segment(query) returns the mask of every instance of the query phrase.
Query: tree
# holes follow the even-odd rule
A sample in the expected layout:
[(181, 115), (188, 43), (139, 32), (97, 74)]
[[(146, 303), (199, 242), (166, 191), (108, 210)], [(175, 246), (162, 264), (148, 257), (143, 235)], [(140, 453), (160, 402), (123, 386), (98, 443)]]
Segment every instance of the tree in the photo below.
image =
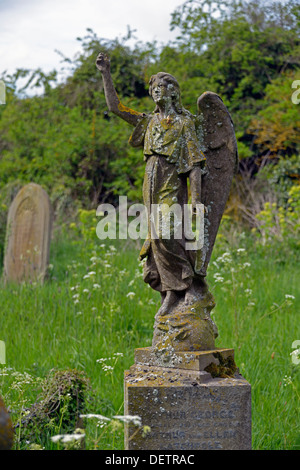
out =
[(266, 87), (281, 75), (299, 70), (300, 64), (300, 43), (299, 38), (300, 26), (299, 1), (291, 0), (284, 4), (267, 1), (263, 2), (238, 0), (227, 1), (215, 0), (189, 0), (175, 10), (172, 16), (172, 28), (178, 28), (180, 32), (177, 43), (180, 53), (187, 58), (185, 61), (190, 87), (193, 80), (197, 88), (201, 83), (221, 95), (232, 114), (239, 139), (241, 157), (249, 155), (249, 151), (245, 152), (246, 148), (256, 152), (255, 138), (246, 131), (254, 116), (268, 105), (266, 98)]

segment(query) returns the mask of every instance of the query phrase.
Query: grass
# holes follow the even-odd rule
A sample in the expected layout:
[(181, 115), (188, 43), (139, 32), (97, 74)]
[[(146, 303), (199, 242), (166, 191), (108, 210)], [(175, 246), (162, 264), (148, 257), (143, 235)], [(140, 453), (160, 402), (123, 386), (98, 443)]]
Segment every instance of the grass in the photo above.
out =
[[(36, 400), (40, 387), (39, 381), (52, 369), (77, 369), (85, 372), (90, 379), (93, 394), (86, 411), (110, 417), (123, 414), (123, 374), (134, 362), (134, 348), (150, 346), (155, 312), (159, 305), (159, 295), (143, 284), (141, 267), (138, 261), (138, 246), (124, 241), (102, 243), (71, 236), (63, 230), (56, 232), (51, 248), (51, 269), (48, 281), (43, 285), (0, 285), (0, 304), (1, 314), (0, 339), (6, 343), (6, 366), (0, 366), (0, 393), (11, 410), (14, 423), (19, 420), (23, 408), (27, 408)], [(234, 348), (236, 363), (252, 388), (253, 449), (300, 449), (299, 417), (299, 366), (291, 363), (292, 342), (300, 339), (298, 266), (295, 252), (275, 243), (269, 249), (255, 244), (252, 237), (241, 235), (230, 237), (221, 234), (216, 245), (209, 271), (208, 282), (217, 303), (213, 316), (219, 330), (217, 346)], [(123, 449), (123, 426), (113, 421), (110, 428), (97, 426), (95, 421), (87, 420), (86, 449)], [(49, 439), (41, 442), (38, 429), (35, 440), (30, 443), (16, 441), (15, 448), (29, 448), (33, 442), (43, 445), (46, 449), (56, 449), (57, 445)], [(58, 433), (58, 429), (49, 429), (49, 434)]]

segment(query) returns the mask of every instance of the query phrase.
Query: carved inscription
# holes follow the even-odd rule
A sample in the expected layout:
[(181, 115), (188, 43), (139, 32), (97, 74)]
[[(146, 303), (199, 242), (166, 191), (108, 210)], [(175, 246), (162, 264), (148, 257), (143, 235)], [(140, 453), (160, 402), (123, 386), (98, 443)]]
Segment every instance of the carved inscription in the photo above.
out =
[[(229, 379), (217, 380), (218, 387), (209, 384), (203, 385), (175, 387), (159, 387), (151, 388), (137, 387), (134, 393), (135, 400), (130, 399), (133, 394), (133, 386), (128, 389), (128, 414), (140, 414), (143, 424), (150, 427), (151, 431), (147, 437), (147, 442), (142, 443), (144, 449), (175, 450), (246, 449), (251, 449), (251, 417), (250, 386), (245, 380)], [(145, 406), (135, 409), (137, 403), (141, 404), (142, 398), (139, 393), (143, 393)], [(132, 449), (140, 449), (141, 442), (137, 442), (136, 446), (132, 445)]]
[[(155, 388), (158, 391), (150, 401), (157, 406), (157, 411), (151, 414), (146, 413), (144, 419), (145, 423), (150, 422), (151, 434), (149, 437), (162, 443), (161, 450), (220, 449), (224, 449), (224, 441), (228, 441), (235, 440), (238, 436), (239, 429), (241, 426), (239, 419), (241, 412), (234, 403), (228, 403), (224, 396), (218, 396), (213, 389), (208, 393), (199, 393), (198, 389), (190, 390), (180, 390), (175, 393), (165, 395)], [(171, 407), (176, 407), (185, 402), (187, 410), (183, 411), (175, 411), (168, 409)]]

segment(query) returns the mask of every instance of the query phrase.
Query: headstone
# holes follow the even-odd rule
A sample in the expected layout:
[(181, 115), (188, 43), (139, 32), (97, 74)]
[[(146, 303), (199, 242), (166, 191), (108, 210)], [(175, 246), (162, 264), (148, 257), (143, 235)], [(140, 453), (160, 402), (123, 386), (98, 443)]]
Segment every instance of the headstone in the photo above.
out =
[(125, 430), (125, 450), (158, 450), (162, 451), (195, 450), (251, 450), (251, 386), (239, 373), (234, 364), (234, 351), (230, 349), (217, 349), (210, 351), (173, 353), (169, 358), (156, 356), (151, 349), (142, 348), (135, 351), (135, 365), (125, 372), (125, 415), (141, 416), (143, 426), (149, 426), (151, 430), (146, 436), (131, 425), (127, 424)]
[(43, 281), (46, 275), (49, 258), (52, 217), (52, 213), (50, 201), (48, 195), (38, 184), (30, 183), (22, 188), (18, 193), (10, 207), (8, 215), (6, 234), (6, 245), (4, 263), (4, 276), (6, 281), (12, 281), (16, 282), (27, 281)]

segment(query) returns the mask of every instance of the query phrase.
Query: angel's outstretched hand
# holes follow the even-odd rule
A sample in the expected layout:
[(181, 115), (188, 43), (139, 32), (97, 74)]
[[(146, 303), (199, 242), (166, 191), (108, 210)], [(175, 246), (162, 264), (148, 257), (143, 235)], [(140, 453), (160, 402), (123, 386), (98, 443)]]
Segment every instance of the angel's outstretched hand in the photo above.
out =
[(110, 60), (108, 56), (104, 53), (99, 53), (96, 60), (96, 65), (97, 67), (101, 72), (102, 73), (110, 70)]

